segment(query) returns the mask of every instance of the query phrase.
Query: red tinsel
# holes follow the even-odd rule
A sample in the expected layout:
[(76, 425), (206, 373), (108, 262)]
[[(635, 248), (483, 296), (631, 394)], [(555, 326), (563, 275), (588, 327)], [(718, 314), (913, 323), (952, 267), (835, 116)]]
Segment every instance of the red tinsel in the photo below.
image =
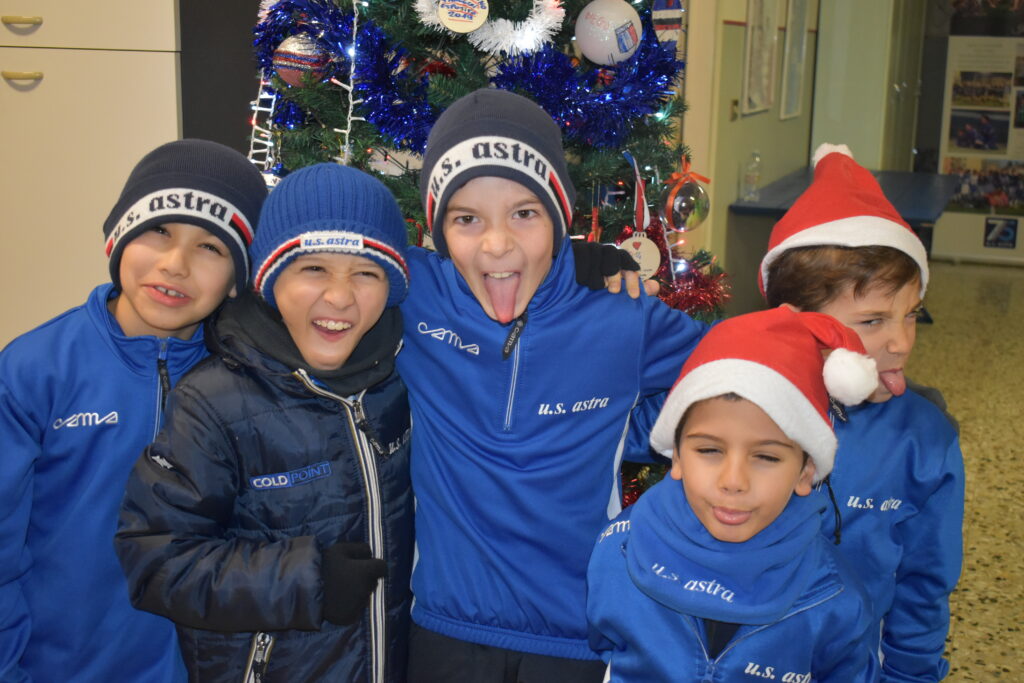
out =
[(716, 314), (729, 299), (727, 274), (723, 272), (711, 272), (704, 269), (695, 267), (691, 265), (687, 272), (677, 275), (675, 282), (662, 282), (659, 298), (671, 307), (693, 314)]
[[(645, 235), (658, 246), (661, 256), (661, 264), (653, 277), (658, 280), (661, 286), (659, 298), (671, 307), (695, 315), (701, 315), (708, 320), (721, 317), (721, 310), (729, 298), (727, 274), (717, 267), (715, 258), (708, 251), (700, 250), (686, 262), (686, 270), (678, 273), (673, 281), (669, 266), (668, 247), (659, 217), (652, 214), (650, 226)], [(631, 237), (635, 232), (632, 226), (625, 226), (615, 243), (621, 244)]]

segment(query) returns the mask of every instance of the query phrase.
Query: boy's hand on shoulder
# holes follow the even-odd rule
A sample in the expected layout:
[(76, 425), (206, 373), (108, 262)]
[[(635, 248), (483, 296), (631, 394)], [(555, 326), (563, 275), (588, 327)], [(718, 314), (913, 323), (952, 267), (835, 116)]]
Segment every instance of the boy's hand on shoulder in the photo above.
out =
[(358, 620), (379, 580), (387, 575), (387, 566), (384, 560), (372, 557), (369, 545), (365, 543), (337, 543), (323, 550), (321, 569), (324, 596), (323, 613), (324, 620), (340, 625), (351, 624)]
[[(640, 285), (639, 266), (629, 253), (610, 244), (573, 240), (571, 244), (575, 261), (577, 283), (592, 290), (606, 289), (611, 293), (619, 294), (622, 290), (622, 283), (625, 279), (627, 293), (632, 298), (638, 298), (640, 294)], [(661, 285), (653, 279), (643, 282), (645, 294), (653, 296), (658, 294)]]

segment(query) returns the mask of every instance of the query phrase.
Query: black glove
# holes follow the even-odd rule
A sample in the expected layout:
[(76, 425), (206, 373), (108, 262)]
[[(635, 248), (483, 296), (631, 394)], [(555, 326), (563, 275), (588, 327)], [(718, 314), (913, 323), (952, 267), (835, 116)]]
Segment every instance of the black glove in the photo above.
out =
[(325, 549), (322, 555), (321, 571), (324, 589), (323, 619), (338, 625), (351, 624), (358, 620), (379, 580), (387, 574), (386, 561), (372, 557), (369, 545), (365, 543), (337, 543)]
[(589, 242), (582, 240), (572, 240), (572, 246), (575, 262), (577, 284), (584, 286), (592, 290), (602, 290), (606, 288), (605, 278), (616, 274), (622, 271), (637, 271), (641, 268), (628, 252), (610, 244)]

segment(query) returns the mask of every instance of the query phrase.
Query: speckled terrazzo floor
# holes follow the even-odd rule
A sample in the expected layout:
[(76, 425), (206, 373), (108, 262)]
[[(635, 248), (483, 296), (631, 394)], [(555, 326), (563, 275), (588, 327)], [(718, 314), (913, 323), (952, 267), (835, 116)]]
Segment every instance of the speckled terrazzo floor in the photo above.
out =
[(936, 322), (918, 327), (917, 345), (909, 364), (910, 377), (943, 390), (951, 413), (959, 420), (966, 472), (966, 505), (964, 531), (965, 566), (959, 585), (951, 600), (952, 622), (947, 647), (952, 669), (947, 681), (1024, 681), (1024, 503), (1024, 323), (1024, 268), (942, 263), (934, 263), (925, 306)]

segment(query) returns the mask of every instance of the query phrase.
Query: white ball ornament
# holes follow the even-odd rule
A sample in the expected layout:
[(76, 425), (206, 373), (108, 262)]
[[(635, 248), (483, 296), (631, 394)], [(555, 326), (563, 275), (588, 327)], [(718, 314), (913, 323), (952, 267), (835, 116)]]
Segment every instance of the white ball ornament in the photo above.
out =
[(623, 0), (594, 0), (583, 8), (576, 20), (575, 31), (576, 42), (585, 58), (595, 63), (609, 66), (628, 59), (635, 51), (639, 45), (642, 29), (640, 18), (636, 10), (628, 3)]

